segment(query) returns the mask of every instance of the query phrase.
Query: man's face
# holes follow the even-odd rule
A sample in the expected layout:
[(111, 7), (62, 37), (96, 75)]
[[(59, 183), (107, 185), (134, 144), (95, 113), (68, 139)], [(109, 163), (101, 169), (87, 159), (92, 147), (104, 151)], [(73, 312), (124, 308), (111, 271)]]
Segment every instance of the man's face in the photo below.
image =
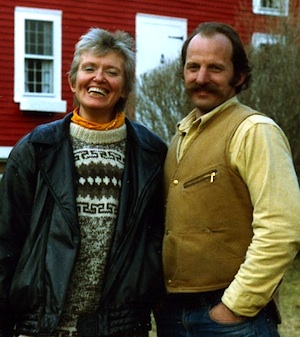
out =
[(207, 37), (198, 34), (192, 38), (187, 49), (186, 62), (184, 66), (184, 73), (183, 73), (186, 91), (197, 109), (197, 117), (209, 112), (235, 95), (235, 87), (243, 82), (244, 78), (242, 74), (240, 79), (233, 86), (234, 70), (232, 59), (232, 45), (230, 40), (223, 34), (218, 33), (213, 36)]

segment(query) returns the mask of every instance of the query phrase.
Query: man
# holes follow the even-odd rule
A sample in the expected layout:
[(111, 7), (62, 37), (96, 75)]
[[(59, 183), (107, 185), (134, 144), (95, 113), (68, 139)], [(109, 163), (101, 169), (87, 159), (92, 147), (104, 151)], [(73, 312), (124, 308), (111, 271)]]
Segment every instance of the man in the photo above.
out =
[(168, 293), (164, 305), (156, 313), (158, 336), (169, 337), (268, 336), (278, 336), (277, 325), (279, 319), (273, 298), (285, 272), (299, 249), (300, 239), (300, 192), (287, 138), (277, 124), (268, 117), (241, 104), (236, 96), (241, 90), (247, 88), (251, 78), (251, 69), (239, 36), (230, 26), (220, 23), (202, 23), (183, 45), (182, 54), (183, 77), (187, 93), (196, 108), (178, 124), (177, 132), (170, 145), (165, 165), (165, 185), (167, 196), (166, 221), (163, 248), (165, 282)]

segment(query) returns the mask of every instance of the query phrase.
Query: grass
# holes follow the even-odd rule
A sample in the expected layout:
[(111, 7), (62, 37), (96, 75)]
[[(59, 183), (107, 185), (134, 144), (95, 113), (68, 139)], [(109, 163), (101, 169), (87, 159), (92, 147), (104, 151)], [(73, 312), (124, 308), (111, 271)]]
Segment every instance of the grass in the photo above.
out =
[(280, 298), (280, 312), (282, 316), (282, 323), (279, 328), (280, 333), (282, 337), (291, 337), (300, 336), (300, 319), (299, 321), (300, 313), (300, 256), (298, 255), (289, 269), (286, 274), (281, 285), (279, 294)]
[[(281, 337), (291, 337), (300, 336), (300, 274), (300, 254), (295, 260), (287, 272), (280, 287), (279, 295), (280, 301), (280, 311), (282, 318), (282, 323), (279, 327), (279, 330)], [(155, 325), (153, 320), (153, 330), (149, 333), (149, 337), (157, 337)]]

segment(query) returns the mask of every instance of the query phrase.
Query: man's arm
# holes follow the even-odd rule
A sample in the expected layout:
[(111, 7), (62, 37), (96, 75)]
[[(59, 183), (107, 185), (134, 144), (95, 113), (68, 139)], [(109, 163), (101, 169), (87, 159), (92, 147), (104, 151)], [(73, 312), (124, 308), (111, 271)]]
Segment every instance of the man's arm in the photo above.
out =
[(267, 117), (259, 116), (252, 116), (242, 123), (233, 139), (231, 149), (231, 159), (232, 163), (241, 176), (248, 187), (253, 207), (253, 238), (246, 254), (245, 261), (241, 266), (235, 278), (226, 290), (223, 296), (222, 301), (231, 311), (240, 316), (255, 316), (270, 301), (277, 289), (286, 270), (292, 262), (300, 247), (300, 194), (298, 180), (296, 175), (288, 142), (281, 129)]

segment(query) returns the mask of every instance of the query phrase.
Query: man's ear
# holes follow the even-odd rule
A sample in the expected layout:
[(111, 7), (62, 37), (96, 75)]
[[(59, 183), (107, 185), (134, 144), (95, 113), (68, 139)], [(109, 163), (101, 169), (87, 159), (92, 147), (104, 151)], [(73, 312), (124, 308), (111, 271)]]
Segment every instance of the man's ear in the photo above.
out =
[(246, 76), (246, 74), (244, 73), (240, 73), (238, 78), (237, 79), (235, 86), (236, 87), (242, 85), (244, 83)]

